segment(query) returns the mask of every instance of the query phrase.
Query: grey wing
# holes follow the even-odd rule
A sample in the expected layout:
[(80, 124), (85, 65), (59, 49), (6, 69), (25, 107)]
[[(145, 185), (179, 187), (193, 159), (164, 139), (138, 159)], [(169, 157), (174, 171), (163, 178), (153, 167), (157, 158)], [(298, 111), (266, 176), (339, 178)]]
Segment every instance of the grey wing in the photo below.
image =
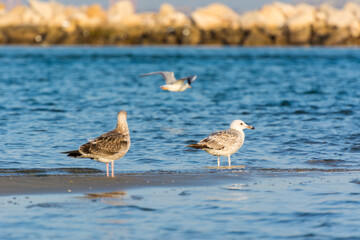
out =
[(236, 133), (234, 133), (230, 130), (221, 130), (223, 131), (218, 131), (211, 134), (206, 138), (200, 141), (199, 144), (200, 144), (208, 148), (217, 150), (221, 150), (225, 148), (229, 145), (236, 143), (239, 137)]
[(181, 79), (182, 80), (186, 80), (190, 86), (196, 79), (198, 77), (196, 75), (192, 75)]
[(122, 151), (124, 151), (128, 148), (130, 143), (129, 138), (127, 135), (122, 135), (118, 133), (114, 132), (109, 132), (105, 134), (104, 134), (93, 140), (83, 145), (79, 148), (79, 151), (85, 154), (104, 155), (111, 155), (116, 154)]
[(148, 73), (140, 75), (140, 77), (159, 74), (165, 79), (166, 83), (167, 84), (171, 84), (175, 82), (176, 80), (175, 75), (174, 77), (174, 72), (169, 72), (164, 71), (160, 72), (156, 72)]

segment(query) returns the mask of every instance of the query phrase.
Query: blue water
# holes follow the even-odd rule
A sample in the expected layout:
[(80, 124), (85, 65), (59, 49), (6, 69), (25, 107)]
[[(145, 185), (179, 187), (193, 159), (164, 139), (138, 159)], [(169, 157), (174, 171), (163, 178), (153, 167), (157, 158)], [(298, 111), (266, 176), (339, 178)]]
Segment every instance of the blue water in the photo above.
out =
[[(126, 194), (107, 198), (88, 198), (86, 194), (53, 194), (10, 196), (0, 197), (0, 239), (273, 239), (360, 239), (359, 197), (360, 191), (360, 50), (355, 48), (266, 48), (198, 47), (0, 47), (0, 175), (34, 174), (78, 174), (83, 168), (86, 175), (104, 176), (105, 164), (86, 159), (69, 158), (59, 152), (76, 149), (82, 144), (115, 127), (117, 111), (127, 110), (132, 145), (128, 153), (115, 163), (115, 174), (124, 176), (135, 173), (155, 175), (166, 172), (172, 180), (172, 172), (182, 173), (213, 174), (216, 170), (207, 170), (206, 166), (216, 166), (216, 158), (203, 151), (185, 148), (189, 144), (198, 141), (214, 131), (228, 128), (232, 120), (240, 119), (254, 126), (256, 130), (246, 130), (245, 145), (231, 157), (234, 165), (246, 165), (245, 170), (218, 170), (233, 179), (202, 185), (170, 187), (148, 187), (125, 189)], [(165, 92), (158, 87), (164, 83), (160, 76), (138, 78), (140, 74), (163, 70), (174, 71), (177, 77), (192, 75), (198, 76), (191, 89), (180, 93)], [(222, 158), (222, 165), (226, 165), (226, 159)], [(75, 171), (60, 171), (69, 168)]]
[[(250, 168), (360, 168), (360, 50), (353, 48), (239, 48), (177, 47), (98, 47), (46, 47), (42, 48), (22, 47), (1, 47), (0, 55), (0, 168), (14, 168), (18, 169), (41, 168), (89, 167), (104, 171), (104, 164), (85, 159), (71, 159), (59, 152), (76, 149), (82, 144), (115, 127), (117, 111), (127, 110), (132, 144), (128, 154), (115, 164), (116, 173), (156, 170), (188, 170), (216, 165), (216, 158), (200, 150), (186, 149), (186, 145), (202, 139), (214, 131), (228, 128), (232, 120), (240, 119), (256, 127), (256, 131), (246, 130), (245, 144), (232, 158), (234, 164), (243, 164)], [(164, 83), (160, 76), (138, 77), (139, 74), (162, 70), (175, 71), (177, 78), (194, 74), (198, 76), (191, 89), (180, 93), (166, 92), (158, 87)], [(222, 159), (224, 165), (227, 159)]]
[(256, 178), (240, 178), (233, 183), (214, 186), (167, 188), (154, 188), (132, 189), (110, 198), (94, 197), (89, 198), (85, 195), (60, 194), (52, 195), (9, 196), (0, 198), (1, 215), (0, 220), (0, 239), (7, 239), (272, 239), (322, 239), (347, 239), (356, 240), (360, 239), (360, 222), (359, 211), (360, 181), (358, 173), (344, 173), (321, 174), (317, 173), (315, 177), (301, 175), (283, 177), (271, 176)]

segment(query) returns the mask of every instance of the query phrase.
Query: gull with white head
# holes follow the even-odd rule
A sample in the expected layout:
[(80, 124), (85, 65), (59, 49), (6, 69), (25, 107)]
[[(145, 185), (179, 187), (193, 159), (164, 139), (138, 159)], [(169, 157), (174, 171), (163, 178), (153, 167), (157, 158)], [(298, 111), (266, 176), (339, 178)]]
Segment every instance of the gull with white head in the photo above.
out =
[(174, 75), (174, 72), (160, 71), (162, 72), (154, 72), (140, 75), (140, 77), (152, 75), (160, 74), (164, 79), (166, 83), (165, 85), (160, 86), (161, 89), (170, 91), (175, 92), (180, 92), (184, 91), (188, 88), (191, 88), (191, 84), (196, 80), (197, 76), (193, 75), (183, 78), (177, 80)]
[(228, 156), (228, 163), (231, 167), (231, 162), (230, 158), (231, 154), (232, 154), (239, 150), (243, 144), (245, 139), (245, 135), (243, 131), (246, 128), (251, 129), (255, 129), (254, 127), (247, 124), (241, 120), (235, 120), (230, 124), (230, 129), (218, 131), (212, 133), (207, 137), (195, 144), (188, 145), (187, 147), (191, 147), (197, 149), (202, 149), (210, 154), (218, 157), (217, 162), (220, 167), (220, 156)]
[(114, 177), (114, 161), (119, 159), (125, 155), (128, 151), (131, 143), (127, 121), (127, 115), (126, 111), (120, 111), (117, 116), (117, 124), (116, 128), (80, 146), (78, 150), (63, 152), (61, 153), (67, 154), (67, 156), (78, 158), (89, 158), (101, 162), (106, 163), (107, 176), (109, 177), (109, 163), (111, 162), (112, 177)]

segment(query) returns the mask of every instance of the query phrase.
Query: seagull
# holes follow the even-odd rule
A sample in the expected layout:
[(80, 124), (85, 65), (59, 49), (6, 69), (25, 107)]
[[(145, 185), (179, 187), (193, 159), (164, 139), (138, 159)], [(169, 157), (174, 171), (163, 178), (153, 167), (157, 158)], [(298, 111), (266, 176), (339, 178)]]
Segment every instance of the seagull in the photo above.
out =
[(218, 131), (212, 133), (207, 137), (195, 144), (188, 145), (187, 147), (191, 147), (197, 149), (202, 149), (210, 154), (218, 157), (217, 162), (220, 167), (220, 161), (219, 156), (228, 156), (228, 163), (230, 167), (231, 165), (230, 155), (234, 153), (240, 149), (243, 144), (245, 139), (245, 135), (243, 131), (246, 128), (251, 129), (255, 129), (254, 127), (247, 124), (241, 120), (235, 120), (230, 124), (230, 129)]
[(89, 158), (101, 162), (106, 163), (107, 178), (109, 176), (109, 163), (111, 162), (112, 177), (114, 177), (114, 161), (119, 159), (125, 155), (128, 151), (131, 144), (128, 126), (127, 121), (127, 115), (126, 111), (120, 111), (117, 116), (117, 124), (116, 128), (80, 146), (78, 150), (63, 152), (62, 153), (70, 157), (81, 158)]
[(177, 80), (174, 75), (174, 72), (169, 72), (164, 71), (160, 72), (154, 72), (140, 75), (140, 77), (158, 74), (162, 75), (162, 76), (165, 80), (166, 84), (159, 87), (162, 88), (160, 89), (167, 90), (173, 92), (180, 92), (184, 91), (188, 88), (191, 88), (191, 84), (196, 80), (197, 76), (193, 75)]

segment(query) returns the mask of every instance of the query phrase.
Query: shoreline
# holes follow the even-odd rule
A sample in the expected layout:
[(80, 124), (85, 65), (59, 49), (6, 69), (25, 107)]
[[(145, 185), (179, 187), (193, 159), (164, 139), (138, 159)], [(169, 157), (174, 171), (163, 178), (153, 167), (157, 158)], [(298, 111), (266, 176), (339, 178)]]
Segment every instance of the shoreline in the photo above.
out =
[(216, 171), (188, 172), (183, 173), (179, 172), (160, 172), (136, 173), (118, 174), (113, 178), (108, 178), (104, 176), (86, 174), (82, 175), (77, 174), (67, 175), (20, 175), (0, 176), (0, 197), (16, 195), (35, 194), (47, 194), (88, 193), (119, 191), (132, 188), (153, 187), (169, 187), (198, 186), (214, 186), (222, 184), (238, 182), (246, 182), (251, 179), (263, 179), (287, 177), (309, 177), (330, 176), (342, 174), (348, 174), (359, 173), (360, 169), (254, 169), (250, 170), (230, 169), (225, 170), (220, 169)]

